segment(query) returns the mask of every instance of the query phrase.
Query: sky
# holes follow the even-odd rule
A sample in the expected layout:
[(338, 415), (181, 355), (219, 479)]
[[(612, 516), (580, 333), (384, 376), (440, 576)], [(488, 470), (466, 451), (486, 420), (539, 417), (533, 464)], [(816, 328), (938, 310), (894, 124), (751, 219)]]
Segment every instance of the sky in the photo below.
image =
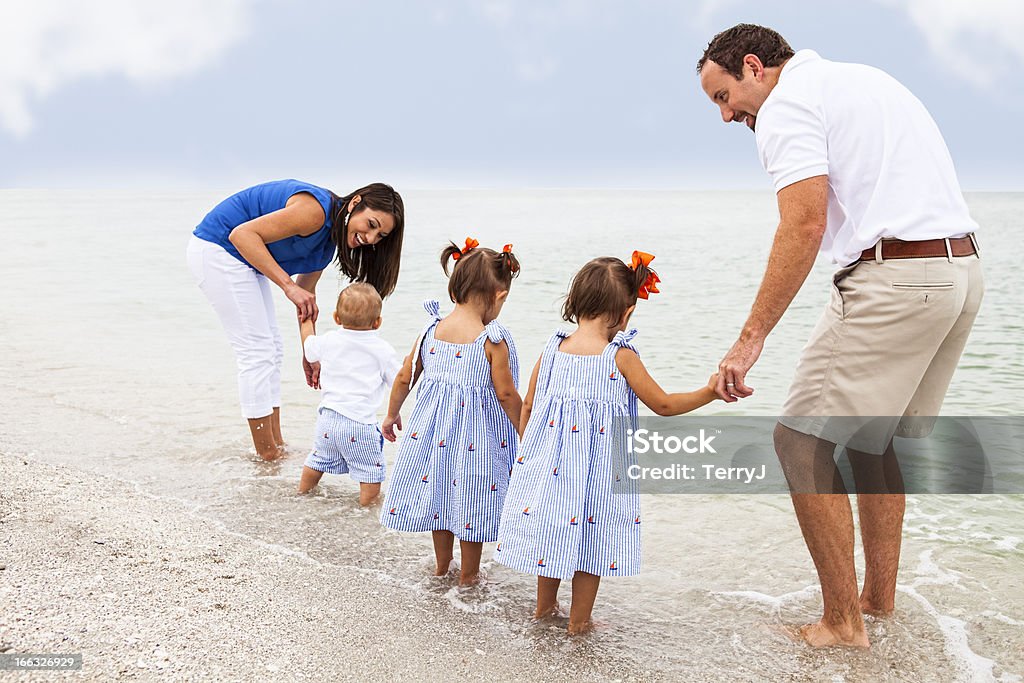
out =
[(380, 179), (402, 188), (574, 187), (771, 190), (757, 157), (752, 134), (741, 124), (726, 125), (699, 86), (694, 65), (713, 34), (740, 22), (762, 23), (781, 32), (795, 49), (812, 48), (828, 59), (872, 64), (902, 80), (925, 104), (942, 129), (965, 190), (1024, 190), (1024, 3), (1017, 0), (831, 0), (752, 3), (735, 0), (422, 0), (355, 2), (345, 0), (37, 0), (0, 3), (0, 187), (165, 188), (236, 188), (273, 178), (298, 177), (340, 189)]

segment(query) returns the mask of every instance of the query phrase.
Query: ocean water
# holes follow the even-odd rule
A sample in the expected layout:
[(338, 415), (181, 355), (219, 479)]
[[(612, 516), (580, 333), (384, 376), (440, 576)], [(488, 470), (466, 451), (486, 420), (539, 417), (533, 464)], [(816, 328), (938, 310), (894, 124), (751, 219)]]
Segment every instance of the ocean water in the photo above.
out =
[[(328, 563), (375, 574), (392, 590), (414, 592), (435, 605), (441, 619), (457, 619), (461, 611), (489, 613), (494, 632), (531, 649), (557, 648), (567, 657), (612, 656), (633, 670), (686, 679), (882, 681), (1024, 680), (1024, 496), (910, 496), (908, 503), (896, 616), (867, 623), (873, 646), (868, 652), (813, 651), (790, 638), (786, 628), (818, 618), (821, 593), (786, 495), (644, 495), (644, 571), (640, 577), (604, 580), (594, 613), (600, 628), (587, 638), (567, 640), (562, 630), (530, 623), (534, 580), (490, 562), (491, 547), (485, 548), (485, 583), (469, 590), (430, 576), (429, 536), (386, 532), (377, 522), (378, 509), (359, 509), (354, 486), (347, 478), (326, 476), (317, 494), (300, 498), (294, 492), (303, 459), (310, 446), (318, 395), (303, 384), (294, 309), (278, 291), (277, 313), (285, 338), (283, 429), (292, 455), (278, 464), (257, 461), (238, 411), (233, 356), (216, 318), (185, 267), (184, 248), (193, 226), (223, 194), (0, 191), (1, 268), (7, 290), (0, 300), (0, 451), (121, 477), (148, 493), (180, 500), (226, 528)], [(655, 253), (664, 292), (639, 305), (633, 320), (642, 357), (655, 378), (668, 389), (689, 390), (702, 386), (734, 339), (756, 293), (776, 223), (774, 199), (770, 193), (631, 191), (523, 191), (406, 191), (408, 225), (399, 290), (385, 304), (382, 335), (405, 354), (423, 323), (422, 298), (447, 298), (437, 254), (448, 238), (461, 243), (468, 234), (493, 247), (512, 242), (523, 266), (501, 318), (516, 336), (526, 377), (549, 334), (559, 325), (559, 303), (574, 270), (594, 255), (628, 256), (634, 248)], [(987, 291), (982, 311), (942, 410), (947, 415), (1020, 415), (1024, 409), (1024, 366), (1017, 351), (1024, 317), (1019, 304), (1020, 277), (1013, 263), (1021, 241), (1024, 194), (969, 194), (973, 216), (979, 221)], [(829, 264), (819, 263), (768, 343), (748, 380), (757, 393), (739, 404), (707, 406), (703, 414), (775, 414), (781, 406), (797, 356), (828, 296)], [(320, 309), (330, 311), (340, 281), (327, 273), (318, 289)]]

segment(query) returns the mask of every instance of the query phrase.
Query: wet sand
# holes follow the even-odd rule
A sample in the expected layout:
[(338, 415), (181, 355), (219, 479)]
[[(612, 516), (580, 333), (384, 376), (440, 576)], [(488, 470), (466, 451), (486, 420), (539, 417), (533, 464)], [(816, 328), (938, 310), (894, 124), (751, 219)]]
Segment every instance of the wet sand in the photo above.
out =
[[(293, 552), (229, 532), (190, 511), (185, 503), (153, 497), (122, 481), (0, 453), (0, 538), (0, 652), (83, 654), (83, 670), (34, 675), (46, 679), (150, 679), (158, 674), (173, 680), (402, 680), (658, 680), (659, 673), (638, 670), (637, 664), (579, 652), (586, 644), (569, 640), (554, 648), (536, 648), (520, 635), (498, 633), (475, 614), (452, 614), (435, 600), (388, 584), (383, 576), (352, 567), (320, 564)], [(25, 674), (2, 672), (0, 678), (23, 679)]]

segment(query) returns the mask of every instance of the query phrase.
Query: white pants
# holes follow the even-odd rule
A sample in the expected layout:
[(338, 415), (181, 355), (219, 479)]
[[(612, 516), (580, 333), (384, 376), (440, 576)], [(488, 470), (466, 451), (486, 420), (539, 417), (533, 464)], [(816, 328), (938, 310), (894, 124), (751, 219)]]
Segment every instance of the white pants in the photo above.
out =
[(211, 303), (221, 322), (235, 352), (238, 371), (238, 384), (242, 415), (247, 419), (264, 417), (272, 413), (273, 408), (280, 406), (280, 382), (283, 353), (283, 342), (276, 322), (270, 284), (267, 278), (232, 256), (220, 246), (198, 238), (192, 235), (187, 250), (187, 261), (200, 289)]

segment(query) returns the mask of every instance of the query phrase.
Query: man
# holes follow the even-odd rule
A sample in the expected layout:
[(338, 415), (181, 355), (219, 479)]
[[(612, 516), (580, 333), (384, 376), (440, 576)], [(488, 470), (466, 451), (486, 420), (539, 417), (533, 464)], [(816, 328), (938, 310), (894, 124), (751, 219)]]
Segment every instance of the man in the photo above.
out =
[[(716, 35), (697, 64), (702, 88), (720, 109), (724, 122), (741, 122), (754, 131), (761, 161), (775, 184), (780, 220), (761, 287), (738, 339), (720, 363), (719, 395), (730, 403), (753, 393), (745, 381), (768, 336), (803, 283), (819, 250), (842, 268), (834, 275), (831, 299), (803, 352), (775, 434), (775, 448), (787, 478), (797, 518), (821, 583), (825, 611), (820, 621), (800, 629), (809, 644), (869, 646), (861, 612), (884, 615), (893, 611), (905, 500), (891, 437), (924, 435), (932, 428), (928, 417), (937, 415), (982, 299), (983, 285), (974, 232), (977, 226), (969, 215), (942, 135), (920, 101), (889, 75), (868, 66), (829, 62), (808, 49), (795, 53), (776, 31), (743, 23)], [(832, 459), (836, 444), (846, 447), (854, 474), (866, 564), (863, 590), (858, 596), (852, 511), (845, 484)]]

